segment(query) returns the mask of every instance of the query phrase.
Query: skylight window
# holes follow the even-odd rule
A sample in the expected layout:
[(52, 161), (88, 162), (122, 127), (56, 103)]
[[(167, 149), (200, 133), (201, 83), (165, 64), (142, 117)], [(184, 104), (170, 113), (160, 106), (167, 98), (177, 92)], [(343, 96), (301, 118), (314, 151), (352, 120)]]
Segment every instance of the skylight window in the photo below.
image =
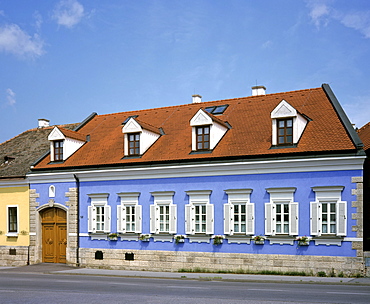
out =
[(205, 108), (205, 112), (206, 111), (211, 114), (216, 115), (218, 115), (223, 114), (226, 109), (227, 109), (228, 105), (223, 105), (219, 106), (212, 106)]

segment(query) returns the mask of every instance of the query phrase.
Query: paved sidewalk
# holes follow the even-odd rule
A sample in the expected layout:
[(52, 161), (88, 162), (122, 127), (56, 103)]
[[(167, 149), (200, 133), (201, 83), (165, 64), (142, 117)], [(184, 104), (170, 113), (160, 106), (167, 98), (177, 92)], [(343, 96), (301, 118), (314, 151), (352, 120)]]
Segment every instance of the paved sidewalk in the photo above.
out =
[(0, 267), (0, 272), (42, 273), (47, 274), (51, 273), (56, 274), (81, 275), (112, 276), (125, 277), (148, 278), (173, 279), (213, 280), (222, 281), (256, 282), (298, 283), (313, 283), (336, 284), (343, 284), (370, 285), (370, 277), (364, 278), (350, 278), (328, 277), (291, 276), (265, 275), (239, 274), (204, 273), (191, 273), (169, 272), (134, 271), (124, 270), (92, 269), (94, 268), (79, 268), (62, 264), (42, 263), (27, 266), (17, 267)]

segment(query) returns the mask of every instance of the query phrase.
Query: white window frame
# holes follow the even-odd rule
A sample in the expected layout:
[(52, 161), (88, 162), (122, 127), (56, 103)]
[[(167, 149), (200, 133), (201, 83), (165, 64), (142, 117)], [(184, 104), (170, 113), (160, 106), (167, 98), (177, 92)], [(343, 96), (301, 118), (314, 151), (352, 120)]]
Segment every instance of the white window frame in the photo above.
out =
[(53, 199), (56, 195), (56, 189), (54, 185), (50, 185), (49, 188), (49, 197), (52, 198), (53, 196)]
[[(108, 198), (109, 194), (107, 193), (98, 193), (96, 194), (88, 194), (91, 200), (91, 206), (88, 206), (88, 232), (91, 233), (95, 233), (99, 234), (104, 233), (110, 233), (111, 229), (111, 206), (108, 205)], [(99, 207), (103, 208), (104, 212), (104, 229), (98, 230), (97, 229), (97, 212), (96, 214), (97, 207)]]
[[(150, 232), (154, 234), (177, 234), (177, 206), (173, 202), (173, 197), (175, 193), (174, 191), (159, 191), (157, 192), (150, 192), (154, 198), (154, 204), (150, 206)], [(161, 225), (160, 218), (160, 207), (165, 207), (168, 206), (169, 210), (168, 227), (169, 227), (168, 231), (160, 229)]]
[[(133, 233), (137, 234), (142, 233), (142, 207), (139, 203), (139, 199), (140, 193), (138, 192), (126, 192), (122, 193), (117, 193), (121, 200), (121, 204), (117, 206), (117, 232), (123, 234), (133, 234)], [(134, 208), (135, 212), (135, 229), (127, 232), (126, 225), (126, 213), (127, 207)]]
[[(7, 205), (6, 208), (7, 212), (6, 217), (7, 217), (6, 232), (7, 230), (6, 236), (9, 237), (17, 237), (19, 233), (19, 206), (17, 205)], [(9, 225), (10, 224), (9, 219), (9, 209), (11, 208), (16, 208), (17, 212), (17, 227), (16, 231), (9, 232)]]
[(207, 112), (201, 109), (200, 109), (193, 117), (190, 121), (190, 125), (192, 128), (192, 151), (205, 151), (197, 149), (197, 140), (196, 127), (209, 126), (209, 150), (213, 150), (220, 141), (225, 134), (227, 132), (228, 128), (213, 120)]
[[(265, 204), (265, 234), (272, 236), (278, 235), (279, 236), (294, 236), (298, 235), (299, 227), (298, 211), (299, 211), (297, 202), (294, 202), (294, 194), (297, 188), (293, 187), (287, 187), (283, 188), (269, 188), (265, 190), (270, 194), (270, 202)], [(283, 204), (288, 202), (289, 206), (289, 232), (276, 234), (276, 204)]]
[[(232, 236), (233, 235), (253, 235), (255, 232), (255, 204), (250, 202), (250, 194), (252, 193), (252, 189), (230, 189), (224, 191), (228, 196), (228, 203), (224, 204), (224, 234)], [(235, 205), (245, 205), (246, 213), (246, 224), (245, 222), (246, 227), (245, 232), (234, 232), (235, 217), (234, 215)]]
[[(310, 203), (310, 234), (314, 236), (332, 236), (343, 237), (347, 235), (347, 201), (342, 201), (341, 196), (344, 186), (323, 186), (321, 187), (311, 187), (315, 194), (315, 201)], [(336, 203), (336, 233), (322, 233), (322, 203)]]
[(271, 112), (272, 126), (272, 146), (278, 146), (278, 127), (277, 125), (279, 120), (283, 119), (287, 119), (291, 118), (293, 123), (293, 145), (298, 143), (301, 137), (308, 122), (308, 120), (300, 114), (299, 114), (297, 110), (293, 107), (286, 101), (282, 100), (276, 108)]
[[(210, 235), (214, 234), (214, 205), (210, 203), (210, 198), (211, 190), (191, 190), (186, 192), (189, 197), (189, 204), (185, 205), (185, 230), (186, 234), (191, 235)], [(206, 224), (205, 222), (206, 227), (205, 231), (195, 232), (195, 206), (205, 206)]]

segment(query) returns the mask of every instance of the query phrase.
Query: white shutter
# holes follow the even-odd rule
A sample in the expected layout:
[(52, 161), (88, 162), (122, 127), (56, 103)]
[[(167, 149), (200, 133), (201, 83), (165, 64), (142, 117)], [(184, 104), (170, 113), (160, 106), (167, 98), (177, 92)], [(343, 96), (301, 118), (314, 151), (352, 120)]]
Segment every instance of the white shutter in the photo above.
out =
[(122, 232), (122, 228), (121, 213), (122, 207), (121, 205), (117, 205), (117, 232)]
[(173, 205), (173, 204), (169, 206), (170, 223), (169, 224), (169, 233), (172, 234), (176, 234), (177, 232), (177, 205)]
[(126, 229), (126, 206), (122, 205), (124, 206), (121, 206), (121, 225), (122, 233), (126, 233), (127, 232)]
[(141, 233), (142, 231), (142, 206), (140, 205), (136, 205), (135, 208), (135, 233)]
[(289, 206), (289, 234), (292, 235), (298, 235), (298, 223), (299, 225), (298, 218), (298, 203), (290, 203)]
[(233, 216), (233, 205), (231, 204), (224, 204), (224, 234), (228, 235), (232, 235), (233, 233), (233, 228), (232, 224)]
[(150, 205), (150, 233), (158, 233), (158, 216), (159, 218), (158, 210), (158, 206), (156, 205)]
[(95, 232), (96, 230), (96, 208), (93, 206), (88, 206), (88, 232)]
[(272, 203), (265, 203), (265, 234), (268, 235), (273, 235), (275, 231), (274, 227), (273, 226), (274, 222), (273, 215), (273, 207), (274, 207)]
[(214, 205), (212, 204), (207, 204), (206, 207), (206, 234), (214, 234)]
[(193, 234), (194, 232), (194, 227), (193, 223), (194, 221), (194, 216), (192, 210), (193, 212), (194, 206), (189, 204), (187, 205), (185, 205), (185, 233), (188, 234)]
[(347, 205), (345, 201), (341, 201), (336, 205), (338, 205), (337, 220), (337, 235), (340, 236), (346, 236), (347, 224), (346, 226), (347, 220)]
[(111, 232), (111, 206), (107, 205), (105, 206), (104, 207), (104, 232), (107, 233)]
[(255, 225), (254, 218), (254, 203), (250, 203), (246, 204), (246, 234), (248, 235), (252, 235), (255, 233), (254, 230)]
[(321, 222), (321, 218), (320, 207), (319, 203), (315, 202), (310, 202), (310, 235), (317, 235), (317, 236), (321, 234), (321, 230), (320, 228)]

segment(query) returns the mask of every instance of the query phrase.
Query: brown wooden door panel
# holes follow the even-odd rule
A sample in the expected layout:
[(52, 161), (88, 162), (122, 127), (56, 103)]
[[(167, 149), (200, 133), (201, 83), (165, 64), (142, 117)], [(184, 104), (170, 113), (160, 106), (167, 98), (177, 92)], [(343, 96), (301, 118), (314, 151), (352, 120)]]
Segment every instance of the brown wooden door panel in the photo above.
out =
[(52, 263), (66, 263), (67, 232), (66, 216), (66, 212), (64, 210), (56, 208), (48, 208), (41, 213), (42, 223), (42, 244), (43, 262)]

